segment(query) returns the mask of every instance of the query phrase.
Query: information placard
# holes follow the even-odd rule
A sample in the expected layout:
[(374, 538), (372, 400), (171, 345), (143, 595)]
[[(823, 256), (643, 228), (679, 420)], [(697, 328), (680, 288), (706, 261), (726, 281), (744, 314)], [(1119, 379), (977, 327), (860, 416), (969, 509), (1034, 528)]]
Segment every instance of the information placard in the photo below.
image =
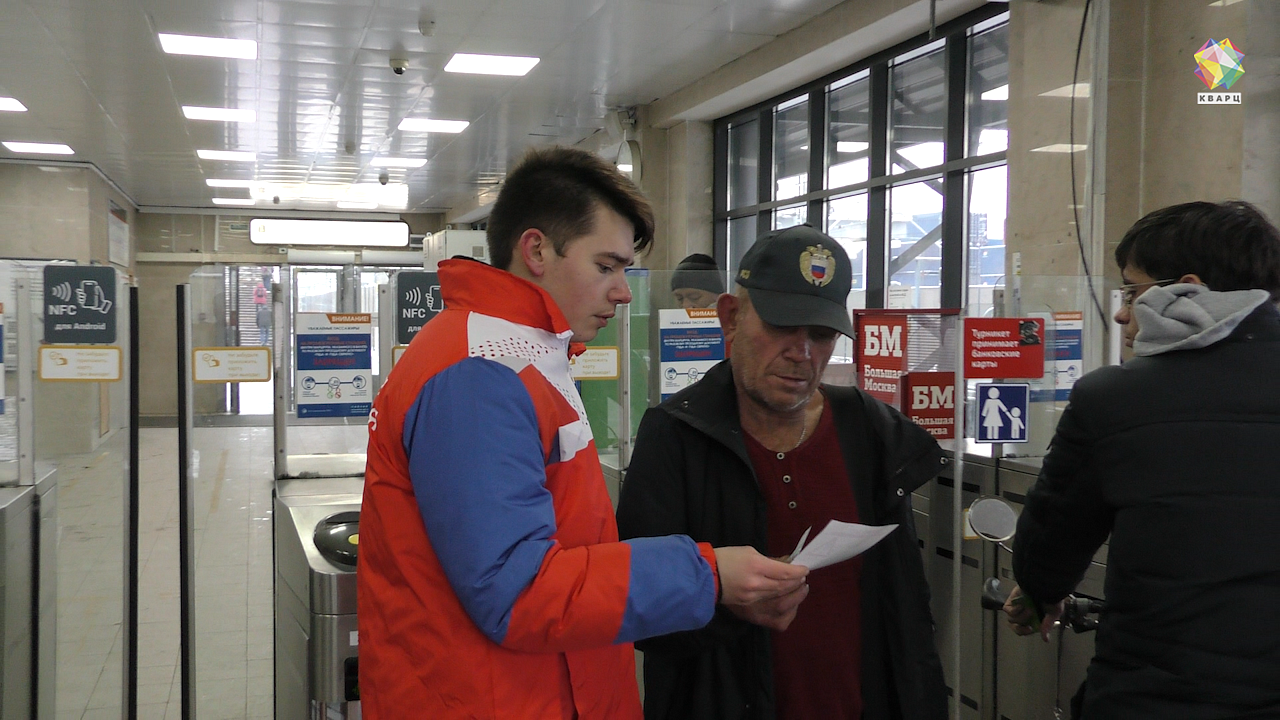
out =
[(613, 380), (619, 377), (619, 347), (600, 346), (598, 347), (589, 347), (580, 355), (570, 358), (570, 368), (572, 376), (575, 380)]
[(1037, 318), (969, 318), (964, 320), (965, 377), (969, 379), (1008, 378), (1041, 378), (1044, 374), (1044, 320)]
[(44, 287), (44, 342), (49, 343), (63, 343), (74, 344), (97, 343), (110, 344), (116, 341), (116, 276), (114, 267), (100, 266), (48, 265), (43, 269)]
[(865, 314), (858, 317), (857, 366), (861, 387), (865, 392), (894, 407), (899, 406), (899, 380), (908, 369), (908, 319), (902, 315), (877, 315)]
[(1029, 397), (1029, 385), (1024, 383), (992, 383), (975, 385), (978, 416), (975, 441), (979, 443), (1028, 443), (1027, 420)]
[(270, 381), (272, 377), (271, 350), (266, 347), (205, 347), (193, 349), (191, 363), (194, 383), (254, 382)]
[(399, 345), (408, 345), (416, 334), (427, 322), (444, 309), (444, 305), (437, 272), (402, 271), (396, 274), (397, 297), (396, 308), (396, 340)]
[(697, 381), (712, 367), (725, 358), (724, 338), (715, 309), (699, 309), (663, 309), (659, 311), (661, 396), (663, 400)]
[(59, 345), (43, 345), (39, 347), (38, 362), (38, 373), (41, 380), (64, 382), (115, 382), (122, 378), (122, 353), (119, 347), (111, 346)]
[(955, 374), (948, 372), (909, 372), (902, 376), (902, 412), (908, 416), (910, 420), (925, 429), (936, 439), (953, 439), (955, 420)]
[(296, 336), (296, 383), (295, 394), (299, 417), (362, 417), (370, 413), (372, 398), (371, 315), (366, 313), (298, 313), (295, 318)]

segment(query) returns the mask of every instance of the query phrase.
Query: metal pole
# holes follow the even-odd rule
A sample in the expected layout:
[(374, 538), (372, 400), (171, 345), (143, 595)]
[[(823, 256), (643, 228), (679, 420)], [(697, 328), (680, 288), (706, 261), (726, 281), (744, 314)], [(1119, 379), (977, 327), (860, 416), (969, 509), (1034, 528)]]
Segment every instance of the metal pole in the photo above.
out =
[(392, 367), (393, 349), (398, 342), (397, 331), (397, 317), (396, 294), (398, 290), (397, 276), (393, 276), (390, 282), (378, 285), (378, 304), (377, 309), (378, 319), (379, 355), (379, 372), (375, 379), (374, 396), (379, 391)]
[(138, 544), (140, 521), (139, 508), (140, 486), (139, 463), (140, 375), (140, 359), (138, 287), (129, 286), (129, 442), (128, 477), (125, 498), (126, 531), (124, 537), (127, 573), (124, 602), (125, 608), (123, 640), (125, 666), (123, 675), (126, 718), (132, 720), (137, 718), (137, 693), (138, 663), (137, 640), (139, 612), (138, 592), (139, 588), (139, 549)]
[(287, 277), (280, 281), (272, 285), (273, 319), (273, 370), (275, 399), (273, 409), (274, 453), (274, 478), (279, 479), (288, 476), (287, 430), (290, 353), (289, 333), (287, 319), (290, 309)]
[(178, 444), (180, 607), (181, 720), (194, 720), (196, 705), (195, 682), (194, 613), (195, 606), (194, 587), (194, 524), (192, 515), (194, 508), (194, 484), (191, 477), (191, 436), (193, 432), (193, 404), (194, 398), (189, 365), (192, 350), (190, 285), (185, 284), (176, 286), (177, 320)]
[(961, 720), (961, 657), (962, 562), (963, 556), (963, 505), (962, 501), (964, 461), (966, 442), (964, 428), (967, 398), (967, 391), (965, 377), (964, 328), (967, 311), (963, 306), (956, 320), (955, 351), (956, 356), (954, 417), (952, 531), (951, 616), (953, 639), (952, 676), (954, 719)]
[(16, 282), (16, 311), (18, 396), (17, 421), (16, 427), (18, 444), (18, 485), (35, 485), (34, 448), (34, 426), (35, 326), (31, 303), (31, 285), (26, 279)]
[(618, 307), (619, 372), (618, 377), (620, 406), (619, 410), (618, 445), (620, 478), (629, 465), (631, 454), (631, 378), (630, 355), (631, 344), (630, 329), (630, 314), (631, 306), (629, 302)]

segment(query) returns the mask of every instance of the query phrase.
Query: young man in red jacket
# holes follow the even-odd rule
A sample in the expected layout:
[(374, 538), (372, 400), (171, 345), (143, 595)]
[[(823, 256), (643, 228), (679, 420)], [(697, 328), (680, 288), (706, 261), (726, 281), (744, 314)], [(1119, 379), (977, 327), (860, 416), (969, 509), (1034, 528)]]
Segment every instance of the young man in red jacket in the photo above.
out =
[(602, 159), (580, 150), (553, 148), (531, 152), (508, 176), (490, 217), (487, 232), (492, 266), (461, 258), (444, 262), (438, 268), (446, 309), (419, 332), (376, 399), (371, 419), (358, 574), (361, 707), (367, 718), (640, 718), (632, 640), (704, 626), (718, 601), (742, 603), (793, 593), (803, 585), (806, 570), (765, 558), (750, 547), (716, 548), (681, 535), (619, 542), (590, 426), (569, 371), (569, 357), (606, 325), (617, 305), (632, 300), (623, 271), (653, 238), (652, 210), (636, 187)]

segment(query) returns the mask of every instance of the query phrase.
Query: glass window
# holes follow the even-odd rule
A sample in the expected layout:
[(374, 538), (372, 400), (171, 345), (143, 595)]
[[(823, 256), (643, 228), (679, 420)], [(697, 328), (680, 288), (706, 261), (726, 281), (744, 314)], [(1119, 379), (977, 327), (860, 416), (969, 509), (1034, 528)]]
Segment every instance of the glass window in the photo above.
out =
[(806, 194), (808, 190), (809, 152), (809, 103), (806, 95), (779, 105), (774, 112), (774, 199), (782, 200)]
[(942, 164), (945, 156), (945, 124), (947, 112), (947, 102), (944, 41), (938, 41), (895, 61), (891, 69), (890, 152), (889, 162), (893, 175)]
[(995, 289), (1005, 287), (1005, 223), (1007, 211), (1007, 166), (1002, 165), (968, 174), (969, 192), (968, 223), (969, 278), (968, 308), (971, 316), (993, 316), (995, 307), (993, 297)]
[[(729, 220), (728, 232), (728, 251), (729, 257), (728, 272), (731, 279), (736, 276), (741, 258), (757, 238), (757, 219), (754, 215)], [(731, 281), (727, 286), (732, 293), (733, 285)]]
[(1003, 24), (972, 36), (969, 70), (969, 133), (967, 154), (971, 156), (983, 155), (1007, 150), (1008, 144), (1007, 120), (1009, 81), (1008, 24)]
[(779, 208), (774, 212), (773, 221), (773, 229), (782, 229), (802, 224), (807, 222), (807, 207), (806, 203), (787, 207)]
[(869, 72), (864, 71), (829, 86), (827, 105), (827, 167), (826, 188), (836, 188), (863, 182), (869, 179), (870, 119)]
[(890, 234), (889, 271), (890, 284), (887, 290), (886, 308), (941, 308), (941, 224), (943, 208), (942, 179), (931, 179), (893, 187), (889, 193)]
[(868, 213), (867, 196), (864, 192), (859, 194), (830, 200), (827, 204), (826, 233), (839, 242), (849, 256), (852, 264), (852, 291), (849, 297), (849, 308), (865, 308), (865, 285), (867, 238), (867, 219)]
[(296, 275), (296, 312), (337, 312), (339, 273), (333, 270), (297, 270)]
[(728, 205), (730, 209), (758, 203), (759, 144), (759, 121), (752, 120), (730, 126), (728, 132), (729, 176), (729, 192)]

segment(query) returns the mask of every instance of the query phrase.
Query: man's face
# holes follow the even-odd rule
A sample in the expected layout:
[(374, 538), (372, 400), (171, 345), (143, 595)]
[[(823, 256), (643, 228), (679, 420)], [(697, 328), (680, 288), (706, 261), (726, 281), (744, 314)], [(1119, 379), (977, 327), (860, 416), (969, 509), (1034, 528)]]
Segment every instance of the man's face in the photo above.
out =
[(539, 283), (552, 297), (568, 321), (573, 333), (572, 342), (586, 342), (592, 340), (614, 315), (617, 304), (631, 302), (632, 296), (625, 279), (625, 270), (634, 260), (633, 240), (634, 230), (631, 223), (613, 210), (602, 206), (596, 208), (593, 231), (567, 243), (562, 257), (549, 248), (545, 254), (545, 271)]
[[(1122, 285), (1132, 286), (1133, 298), (1135, 299), (1151, 287), (1155, 286), (1160, 281), (1150, 276), (1136, 266), (1128, 265), (1121, 270)], [(1122, 326), (1124, 346), (1133, 349), (1134, 341), (1139, 329), (1137, 320), (1133, 313), (1131, 301), (1122, 304), (1114, 316), (1114, 321)]]
[(673, 298), (681, 309), (702, 308), (709, 308), (715, 306), (718, 294), (698, 288), (678, 288), (673, 291)]
[(837, 334), (834, 329), (818, 326), (782, 327), (770, 325), (761, 320), (749, 303), (733, 295), (722, 296), (718, 306), (729, 349), (735, 383), (739, 391), (766, 412), (789, 413), (804, 407), (817, 389), (826, 366), (834, 349)]

